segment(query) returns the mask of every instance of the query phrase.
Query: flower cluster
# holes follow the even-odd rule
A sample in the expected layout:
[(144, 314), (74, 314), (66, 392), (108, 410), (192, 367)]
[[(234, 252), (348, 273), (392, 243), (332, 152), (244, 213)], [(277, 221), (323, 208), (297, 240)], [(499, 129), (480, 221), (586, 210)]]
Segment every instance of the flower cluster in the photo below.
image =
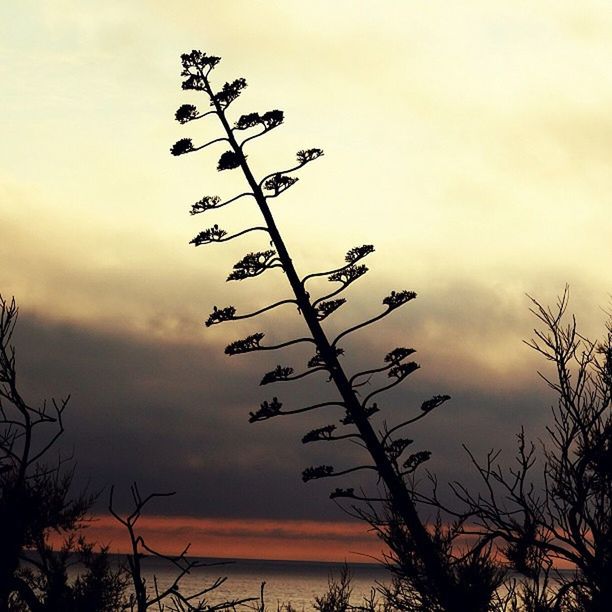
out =
[(250, 277), (254, 277), (259, 275), (269, 268), (272, 261), (277, 253), (273, 250), (268, 250), (261, 252), (249, 253), (241, 260), (233, 265), (233, 270), (227, 278), (228, 281), (237, 280), (242, 280)]
[(404, 462), (403, 466), (407, 473), (412, 473), (423, 463), (429, 460), (431, 456), (431, 451), (420, 451), (409, 456), (407, 460)]
[(177, 156), (193, 151), (194, 149), (192, 140), (189, 138), (184, 138), (179, 140), (171, 147), (170, 151), (172, 155)]
[(408, 446), (410, 446), (414, 441), (411, 439), (403, 438), (399, 438), (392, 441), (386, 445), (385, 449), (387, 453), (391, 458), (394, 462), (398, 459)]
[(343, 270), (334, 273), (328, 276), (328, 280), (331, 282), (339, 282), (346, 286), (353, 282), (366, 273), (368, 269), (364, 264), (359, 266), (351, 266)]
[(296, 183), (300, 179), (277, 173), (267, 180), (265, 181), (263, 186), (265, 190), (273, 192), (273, 196), (270, 197), (275, 197)]
[(323, 301), (318, 304), (316, 308), (317, 312), (317, 317), (319, 321), (323, 320), (326, 318), (346, 302), (345, 298)]
[(305, 483), (311, 480), (318, 479), (328, 477), (332, 475), (334, 471), (334, 467), (327, 465), (322, 465), (315, 467), (310, 467), (305, 469), (302, 474), (302, 479)]
[(452, 398), (448, 395), (437, 395), (426, 401), (421, 405), (421, 411), (428, 412), (436, 408), (445, 402)]
[(216, 223), (213, 227), (206, 229), (202, 231), (195, 237), (191, 240), (189, 244), (193, 244), (197, 246), (214, 242), (218, 242), (222, 241), (223, 237), (227, 235), (227, 232), (219, 227)]
[(336, 429), (336, 425), (328, 425), (323, 427), (314, 429), (309, 432), (303, 436), (302, 441), (304, 444), (315, 441), (329, 440), (331, 435)]
[(279, 381), (285, 380), (294, 373), (294, 369), (291, 367), (283, 367), (278, 365), (275, 369), (265, 374), (261, 380), (260, 385), (264, 385)]
[(182, 83), (182, 89), (187, 90), (191, 90), (204, 91), (206, 88), (206, 82), (204, 78), (196, 74), (190, 74)]
[(382, 300), (383, 305), (387, 305), (390, 310), (396, 309), (404, 304), (409, 301), (415, 299), (417, 294), (412, 291), (403, 290), (398, 292), (392, 291), (390, 295), (386, 297)]
[(213, 311), (209, 316), (205, 323), (205, 327), (209, 327), (213, 325), (234, 319), (236, 308), (232, 306), (229, 306), (224, 308), (218, 309), (217, 306), (214, 306)]
[(384, 362), (394, 364), (394, 365), (398, 364), (402, 361), (407, 357), (415, 352), (415, 350), (411, 348), (398, 347), (389, 352), (384, 358)]
[[(239, 97), (242, 91), (247, 85), (245, 78), (239, 78), (230, 83), (225, 83), (220, 92), (214, 94), (214, 101), (216, 101), (222, 109), (227, 109), (232, 102)], [(211, 100), (211, 105), (214, 104)]]
[(191, 215), (195, 215), (208, 210), (213, 209), (218, 207), (222, 199), (218, 196), (204, 196), (202, 199), (192, 205), (190, 212)]
[(352, 248), (346, 253), (345, 260), (348, 264), (353, 264), (370, 254), (375, 250), (373, 245), (363, 245), (361, 246)]
[(235, 124), (235, 128), (239, 130), (245, 130), (258, 125), (262, 125), (264, 128), (264, 132), (270, 130), (282, 124), (284, 119), (284, 115), (283, 111), (277, 110), (273, 110), (267, 112), (262, 115), (256, 112), (246, 114), (241, 116)]
[(282, 110), (275, 109), (267, 112), (262, 115), (261, 119), (266, 129), (269, 130), (274, 128), (282, 124), (284, 120), (284, 114)]
[(181, 54), (181, 61), (183, 68), (182, 76), (186, 76), (186, 74), (191, 74), (193, 69), (200, 70), (207, 68), (214, 68), (219, 62), (221, 58), (214, 56), (209, 56), (204, 52), (197, 50), (192, 50), (191, 53), (187, 53)]
[(230, 355), (236, 355), (254, 351), (259, 349), (261, 340), (262, 340), (265, 334), (260, 332), (250, 335), (243, 339), (232, 342), (225, 349), (225, 354)]
[(241, 156), (235, 152), (230, 150), (223, 153), (218, 161), (217, 170), (220, 171), (234, 169), (240, 166)]
[(303, 150), (298, 151), (296, 157), (299, 164), (304, 165), (320, 157), (324, 154), (322, 149), (316, 148), (309, 149)]
[(258, 125), (262, 124), (262, 119), (258, 112), (253, 112), (241, 116), (234, 124), (235, 129), (240, 130), (245, 130)]
[(415, 371), (421, 367), (415, 362), (410, 362), (408, 363), (402, 363), (395, 366), (390, 369), (388, 373), (388, 377), (393, 378), (397, 378), (398, 380), (402, 380)]
[(184, 90), (205, 90), (205, 81), (204, 77), (218, 64), (221, 58), (214, 56), (208, 56), (204, 53), (198, 50), (194, 50), (189, 53), (181, 54), (181, 61), (183, 69), (180, 76), (188, 77), (181, 83)]
[(273, 397), (272, 402), (265, 401), (260, 405), (260, 409), (255, 412), (249, 412), (249, 422), (253, 422), (265, 420), (271, 418), (280, 414), (282, 403), (278, 401), (277, 397)]
[(179, 123), (184, 124), (188, 122), (198, 118), (198, 114), (197, 109), (194, 105), (188, 104), (182, 104), (177, 110), (175, 114), (175, 118)]

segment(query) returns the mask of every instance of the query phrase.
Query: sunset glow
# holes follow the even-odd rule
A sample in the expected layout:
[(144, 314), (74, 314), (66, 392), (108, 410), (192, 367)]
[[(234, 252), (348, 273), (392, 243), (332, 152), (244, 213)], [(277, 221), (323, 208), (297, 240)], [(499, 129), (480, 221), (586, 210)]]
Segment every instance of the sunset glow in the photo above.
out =
[[(178, 554), (190, 543), (188, 555), (236, 559), (245, 558), (370, 563), (382, 558), (382, 546), (375, 536), (369, 533), (365, 525), (360, 523), (325, 522), (321, 521), (284, 521), (228, 519), (211, 519), (183, 516), (145, 516), (138, 522), (138, 532), (150, 546), (166, 554)], [(96, 516), (87, 526), (86, 534), (91, 541), (109, 545), (112, 551), (125, 553), (131, 552), (126, 530), (112, 516)]]
[[(260, 213), (249, 200), (193, 218), (189, 207), (207, 194), (230, 198), (245, 189), (242, 176), (215, 170), (222, 146), (175, 158), (169, 154), (174, 141), (188, 137), (202, 143), (218, 136), (218, 124), (179, 125), (173, 115), (181, 103), (209, 104), (180, 86), (180, 53), (198, 48), (223, 57), (214, 75), (218, 85), (243, 75), (249, 84), (231, 113), (284, 109), (284, 126), (248, 146), (249, 161), (258, 177), (288, 166), (302, 147), (322, 147), (325, 156), (300, 171), (299, 183), (272, 205), (297, 269), (303, 275), (341, 265), (347, 249), (374, 243), (369, 274), (349, 289), (347, 307), (324, 323), (331, 334), (377, 314), (390, 290), (414, 290), (419, 297), (372, 330), (359, 331), (346, 340), (347, 371), (376, 367), (394, 346), (414, 347), (420, 368), (404, 386), (381, 399), (378, 428), (419, 413), (422, 402), (440, 393), (453, 399), (408, 430), (416, 451), (432, 451), (430, 466), (450, 499), (449, 481), (479, 481), (463, 445), (482, 458), (491, 447), (513, 452), (521, 426), (534, 441), (545, 435), (552, 395), (536, 373), (549, 365), (525, 345), (535, 325), (526, 293), (550, 305), (569, 283), (571, 306), (585, 335), (599, 337), (611, 294), (612, 10), (605, 0), (518, 0), (512, 3), (321, 0), (279, 2), (175, 0), (21, 1), (0, 6), (3, 145), (0, 151), (0, 292), (16, 298), (22, 311), (16, 338), (21, 380), (33, 401), (71, 394), (61, 449), (75, 459), (76, 486), (101, 492), (87, 535), (117, 551), (126, 551), (125, 533), (105, 513), (110, 485), (115, 485), (120, 510), (129, 508), (129, 485), (136, 480), (143, 491), (177, 491), (177, 496), (156, 505), (139, 523), (145, 538), (168, 553), (191, 541), (190, 554), (212, 557), (368, 561), (381, 556), (381, 542), (328, 499), (334, 486), (360, 487), (361, 472), (339, 480), (303, 484), (300, 474), (309, 466), (332, 464), (343, 470), (364, 460), (351, 442), (301, 444), (305, 432), (343, 418), (337, 408), (250, 424), (249, 413), (277, 395), (289, 410), (337, 398), (325, 374), (289, 385), (261, 388), (262, 375), (281, 364), (302, 368), (313, 355), (293, 348), (282, 355), (225, 356), (225, 345), (260, 330), (277, 343), (304, 331), (295, 303), (257, 319), (208, 328), (202, 325), (213, 308), (233, 304), (241, 314), (289, 296), (287, 280), (277, 269), (244, 283), (225, 283), (234, 263), (250, 251), (270, 247), (267, 238), (253, 232), (230, 244), (194, 247), (188, 243), (203, 227), (217, 223), (234, 233), (260, 221)], [(310, 289), (319, 296), (327, 280)]]

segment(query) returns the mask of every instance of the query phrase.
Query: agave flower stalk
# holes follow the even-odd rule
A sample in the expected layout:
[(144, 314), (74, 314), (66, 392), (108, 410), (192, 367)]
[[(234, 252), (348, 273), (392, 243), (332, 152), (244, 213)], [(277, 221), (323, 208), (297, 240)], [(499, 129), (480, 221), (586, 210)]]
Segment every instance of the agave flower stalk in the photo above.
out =
[[(372, 398), (401, 383), (419, 367), (417, 363), (405, 361), (415, 350), (403, 347), (394, 348), (386, 357), (382, 366), (348, 375), (339, 360), (344, 352), (337, 344), (349, 335), (384, 318), (416, 297), (415, 292), (403, 290), (392, 292), (382, 300), (383, 312), (345, 330), (330, 341), (322, 325), (323, 320), (345, 304), (346, 298), (336, 298), (369, 270), (361, 261), (375, 250), (370, 244), (348, 250), (344, 264), (328, 271), (312, 273), (302, 277), (298, 274), (270, 208), (270, 202), (295, 185), (298, 179), (293, 174), (323, 155), (323, 150), (315, 148), (300, 150), (293, 165), (284, 170), (272, 172), (262, 178), (256, 178), (247, 159), (245, 145), (281, 125), (285, 115), (279, 110), (242, 115), (232, 125), (227, 109), (246, 87), (246, 79), (240, 78), (215, 90), (209, 76), (221, 59), (195, 50), (182, 56), (183, 89), (203, 92), (212, 110), (201, 113), (194, 105), (184, 105), (176, 112), (176, 119), (182, 124), (208, 117), (217, 117), (222, 135), (198, 147), (189, 139), (181, 139), (170, 149), (173, 155), (188, 154), (221, 142), (229, 146), (218, 159), (218, 171), (240, 169), (249, 189), (225, 201), (218, 196), (205, 196), (192, 207), (191, 214), (197, 214), (222, 207), (246, 197), (253, 198), (263, 218), (263, 226), (248, 228), (231, 235), (216, 225), (202, 232), (191, 241), (196, 246), (231, 240), (255, 230), (266, 232), (272, 249), (249, 253), (233, 267), (227, 281), (242, 280), (258, 276), (273, 268), (281, 268), (289, 283), (293, 296), (244, 315), (238, 315), (235, 306), (215, 307), (206, 322), (207, 326), (248, 318), (290, 303), (297, 305), (311, 335), (271, 346), (264, 343), (264, 332), (257, 332), (228, 345), (225, 352), (230, 355), (280, 348), (298, 343), (311, 343), (316, 352), (305, 371), (297, 373), (292, 367), (280, 365), (263, 377), (262, 385), (295, 380), (322, 371), (326, 372), (338, 391), (339, 398), (294, 410), (284, 410), (277, 397), (262, 403), (258, 410), (250, 413), (250, 421), (255, 422), (283, 415), (340, 407), (345, 410), (340, 424), (350, 429), (349, 433), (335, 434), (337, 425), (328, 425), (304, 435), (303, 442), (330, 441), (357, 438), (368, 451), (369, 463), (336, 471), (330, 465), (310, 467), (303, 471), (303, 480), (335, 477), (363, 470), (374, 470), (386, 489), (384, 498), (361, 497), (354, 494), (354, 489), (336, 489), (331, 496), (373, 502), (383, 499), (405, 527), (406, 549), (413, 550), (428, 577), (439, 609), (451, 611), (469, 610), (469, 587), (461, 584), (439, 545), (419, 517), (412, 488), (407, 478), (429, 457), (429, 451), (418, 451), (402, 460), (402, 456), (413, 441), (394, 436), (400, 430), (427, 415), (450, 398), (446, 395), (439, 395), (424, 402), (416, 414), (390, 429), (376, 431), (370, 418), (379, 408)], [(333, 288), (328, 293), (313, 300), (307, 288), (308, 280), (327, 277)], [(368, 377), (386, 373), (388, 381), (361, 399), (357, 390)]]

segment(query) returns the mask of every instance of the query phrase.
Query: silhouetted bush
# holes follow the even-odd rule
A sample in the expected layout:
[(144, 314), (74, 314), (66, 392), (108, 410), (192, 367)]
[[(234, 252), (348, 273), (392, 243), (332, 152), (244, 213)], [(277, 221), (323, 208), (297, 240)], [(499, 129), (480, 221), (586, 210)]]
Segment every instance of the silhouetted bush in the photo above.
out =
[[(35, 407), (25, 399), (17, 384), (15, 349), (11, 343), (18, 313), (15, 300), (7, 301), (0, 296), (0, 611), (27, 610), (34, 612), (108, 612), (119, 609), (122, 599), (123, 583), (121, 573), (111, 568), (105, 548), (95, 555), (92, 545), (86, 543), (79, 533), (95, 496), (84, 493), (71, 495), (73, 468), (66, 465), (67, 461), (59, 456), (52, 459), (51, 454), (64, 429), (63, 415), (69, 399), (45, 401)], [(61, 550), (53, 552), (49, 538), (52, 533), (59, 535), (64, 541)], [(75, 580), (69, 578), (68, 571), (78, 561), (80, 569)]]
[[(555, 395), (558, 403), (552, 408), (552, 421), (542, 442), (542, 453), (539, 457), (534, 443), (528, 441), (523, 430), (518, 435), (518, 450), (514, 463), (506, 467), (497, 462), (498, 454), (491, 452), (483, 464), (472, 457), (485, 486), (478, 496), (462, 487), (455, 488), (459, 497), (467, 506), (466, 513), (477, 519), (481, 531), (497, 544), (507, 564), (523, 578), (516, 589), (516, 595), (522, 610), (561, 610), (569, 612), (603, 612), (610, 609), (612, 592), (612, 318), (608, 323), (605, 338), (599, 342), (591, 341), (579, 333), (575, 318), (567, 315), (569, 293), (567, 288), (554, 308), (546, 308), (534, 299), (532, 311), (542, 326), (528, 344), (552, 366), (554, 374), (540, 374)], [(563, 573), (556, 570), (561, 566), (572, 569)]]
[[(127, 608), (140, 612), (151, 609), (172, 612), (232, 610), (258, 599), (254, 597), (238, 598), (219, 602), (211, 601), (210, 595), (227, 580), (226, 576), (218, 578), (209, 585), (204, 586), (189, 595), (180, 591), (181, 581), (195, 569), (215, 566), (226, 565), (230, 562), (207, 563), (187, 555), (191, 544), (187, 544), (178, 554), (165, 554), (150, 546), (138, 532), (137, 525), (147, 505), (155, 499), (173, 496), (175, 492), (163, 493), (152, 493), (143, 497), (136, 483), (131, 486), (133, 507), (130, 512), (124, 516), (118, 513), (113, 504), (114, 487), (110, 489), (109, 512), (126, 530), (130, 540), (130, 552), (127, 556), (126, 577), (131, 583), (132, 589), (127, 598)], [(174, 570), (173, 578), (165, 587), (159, 585), (156, 574), (150, 580), (143, 574), (142, 559), (147, 556), (165, 562), (167, 567)]]

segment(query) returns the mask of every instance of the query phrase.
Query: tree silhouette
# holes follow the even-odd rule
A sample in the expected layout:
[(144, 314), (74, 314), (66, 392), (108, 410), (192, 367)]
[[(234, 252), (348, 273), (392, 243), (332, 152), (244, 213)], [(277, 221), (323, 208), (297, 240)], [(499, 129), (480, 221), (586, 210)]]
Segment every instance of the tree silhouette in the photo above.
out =
[[(227, 280), (243, 280), (258, 276), (276, 267), (283, 271), (294, 296), (262, 307), (253, 313), (239, 314), (234, 306), (215, 307), (206, 322), (207, 326), (253, 317), (288, 304), (296, 305), (310, 335), (273, 345), (265, 344), (265, 332), (257, 332), (229, 344), (225, 350), (228, 355), (274, 350), (298, 344), (309, 345), (314, 353), (303, 371), (280, 365), (263, 377), (261, 384), (300, 379), (324, 371), (333, 382), (338, 392), (338, 398), (293, 410), (283, 410), (282, 403), (275, 397), (250, 414), (250, 421), (256, 422), (279, 416), (336, 407), (341, 409), (341, 420), (309, 432), (302, 441), (307, 442), (353, 439), (367, 451), (367, 463), (338, 470), (328, 465), (307, 468), (303, 473), (303, 481), (334, 477), (365, 470), (374, 471), (385, 489), (381, 499), (394, 519), (380, 527), (397, 541), (396, 550), (410, 555), (408, 566), (416, 568), (418, 579), (411, 584), (416, 590), (423, 589), (423, 578), (428, 582), (422, 596), (431, 610), (457, 611), (484, 610), (483, 593), (491, 593), (497, 585), (490, 572), (472, 573), (470, 581), (464, 580), (465, 569), (490, 564), (487, 546), (476, 546), (467, 554), (455, 555), (435, 533), (430, 533), (419, 515), (412, 477), (419, 466), (429, 458), (429, 452), (421, 451), (406, 455), (412, 441), (401, 436), (406, 427), (422, 419), (449, 399), (448, 395), (439, 395), (427, 400), (408, 418), (390, 428), (376, 429), (371, 419), (380, 409), (375, 399), (379, 394), (400, 384), (420, 366), (407, 358), (414, 352), (412, 348), (398, 347), (390, 351), (379, 366), (349, 374), (339, 361), (345, 352), (339, 343), (349, 335), (384, 318), (417, 296), (414, 292), (405, 290), (393, 291), (382, 299), (382, 311), (369, 319), (347, 329), (330, 340), (323, 327), (323, 321), (346, 303), (346, 297), (338, 297), (369, 270), (363, 261), (375, 248), (369, 244), (349, 249), (343, 264), (327, 271), (299, 276), (271, 211), (270, 203), (297, 183), (296, 172), (323, 155), (321, 148), (298, 150), (295, 162), (286, 169), (273, 171), (259, 179), (253, 174), (245, 152), (247, 144), (283, 124), (284, 113), (276, 109), (260, 114), (256, 112), (245, 114), (232, 123), (227, 110), (247, 85), (243, 77), (227, 83), (216, 91), (208, 77), (221, 59), (196, 50), (182, 55), (182, 89), (202, 92), (212, 108), (202, 113), (194, 105), (183, 105), (176, 111), (176, 118), (182, 125), (208, 117), (217, 118), (222, 136), (196, 146), (190, 138), (179, 139), (170, 150), (173, 155), (185, 155), (221, 143), (228, 148), (219, 156), (218, 171), (240, 169), (249, 188), (244, 192), (225, 200), (217, 196), (205, 196), (192, 206), (191, 214), (198, 214), (223, 207), (244, 198), (253, 200), (263, 218), (264, 224), (231, 234), (215, 225), (202, 231), (191, 241), (195, 246), (229, 241), (250, 232), (263, 232), (272, 248), (249, 253), (235, 265)], [(315, 278), (326, 278), (332, 286), (328, 293), (316, 298), (311, 297), (308, 282)], [(377, 504), (378, 498), (356, 496), (353, 489), (335, 489), (332, 497)], [(379, 386), (362, 398), (357, 390), (377, 375), (387, 377)]]
[[(509, 565), (525, 578), (519, 597), (523, 598), (524, 609), (599, 612), (610, 609), (612, 598), (612, 436), (612, 319), (608, 322), (606, 337), (602, 342), (593, 342), (580, 334), (574, 317), (567, 317), (569, 293), (567, 287), (554, 308), (547, 308), (532, 299), (532, 311), (542, 326), (528, 344), (548, 361), (555, 370), (554, 376), (540, 374), (557, 396), (557, 404), (552, 410), (553, 419), (547, 430), (542, 457), (538, 457), (535, 445), (527, 440), (523, 430), (518, 435), (518, 452), (513, 466), (505, 469), (497, 461), (499, 453), (490, 452), (483, 464), (472, 458), (485, 486), (481, 495), (474, 495), (464, 487), (456, 486), (457, 496), (468, 505), (465, 513), (478, 520), (482, 535), (498, 542)], [(575, 569), (571, 572), (557, 572), (559, 564)], [(541, 486), (534, 473), (542, 463)]]
[[(139, 612), (145, 612), (150, 609), (173, 612), (232, 610), (237, 606), (256, 600), (256, 598), (244, 598), (216, 603), (210, 602), (207, 596), (226, 581), (225, 577), (216, 579), (212, 584), (192, 594), (183, 594), (180, 589), (181, 581), (195, 569), (228, 564), (227, 562), (207, 563), (188, 556), (189, 544), (177, 555), (164, 554), (148, 545), (143, 536), (138, 534), (137, 525), (147, 505), (154, 499), (173, 496), (175, 492), (163, 493), (151, 493), (143, 498), (135, 482), (131, 487), (133, 507), (130, 513), (123, 516), (115, 510), (113, 500), (115, 487), (111, 488), (109, 503), (109, 512), (127, 530), (130, 542), (130, 552), (127, 556), (127, 573), (133, 585), (133, 591), (125, 608)], [(164, 561), (175, 570), (174, 578), (165, 586), (161, 587), (155, 575), (153, 577), (153, 587), (148, 586), (141, 562), (144, 557), (149, 557)]]
[[(105, 548), (96, 556), (92, 547), (77, 534), (95, 497), (87, 494), (70, 495), (73, 472), (62, 458), (50, 459), (51, 451), (64, 431), (63, 414), (70, 398), (45, 402), (40, 406), (33, 406), (26, 400), (18, 387), (15, 350), (11, 342), (18, 314), (15, 300), (7, 301), (0, 296), (0, 611), (28, 609), (34, 612), (69, 611), (87, 609), (99, 612), (115, 610), (121, 598), (122, 583), (119, 575), (111, 569)], [(75, 582), (70, 583), (67, 570), (76, 556), (85, 567)], [(51, 531), (63, 535), (65, 540), (61, 551), (52, 551), (49, 541)]]

